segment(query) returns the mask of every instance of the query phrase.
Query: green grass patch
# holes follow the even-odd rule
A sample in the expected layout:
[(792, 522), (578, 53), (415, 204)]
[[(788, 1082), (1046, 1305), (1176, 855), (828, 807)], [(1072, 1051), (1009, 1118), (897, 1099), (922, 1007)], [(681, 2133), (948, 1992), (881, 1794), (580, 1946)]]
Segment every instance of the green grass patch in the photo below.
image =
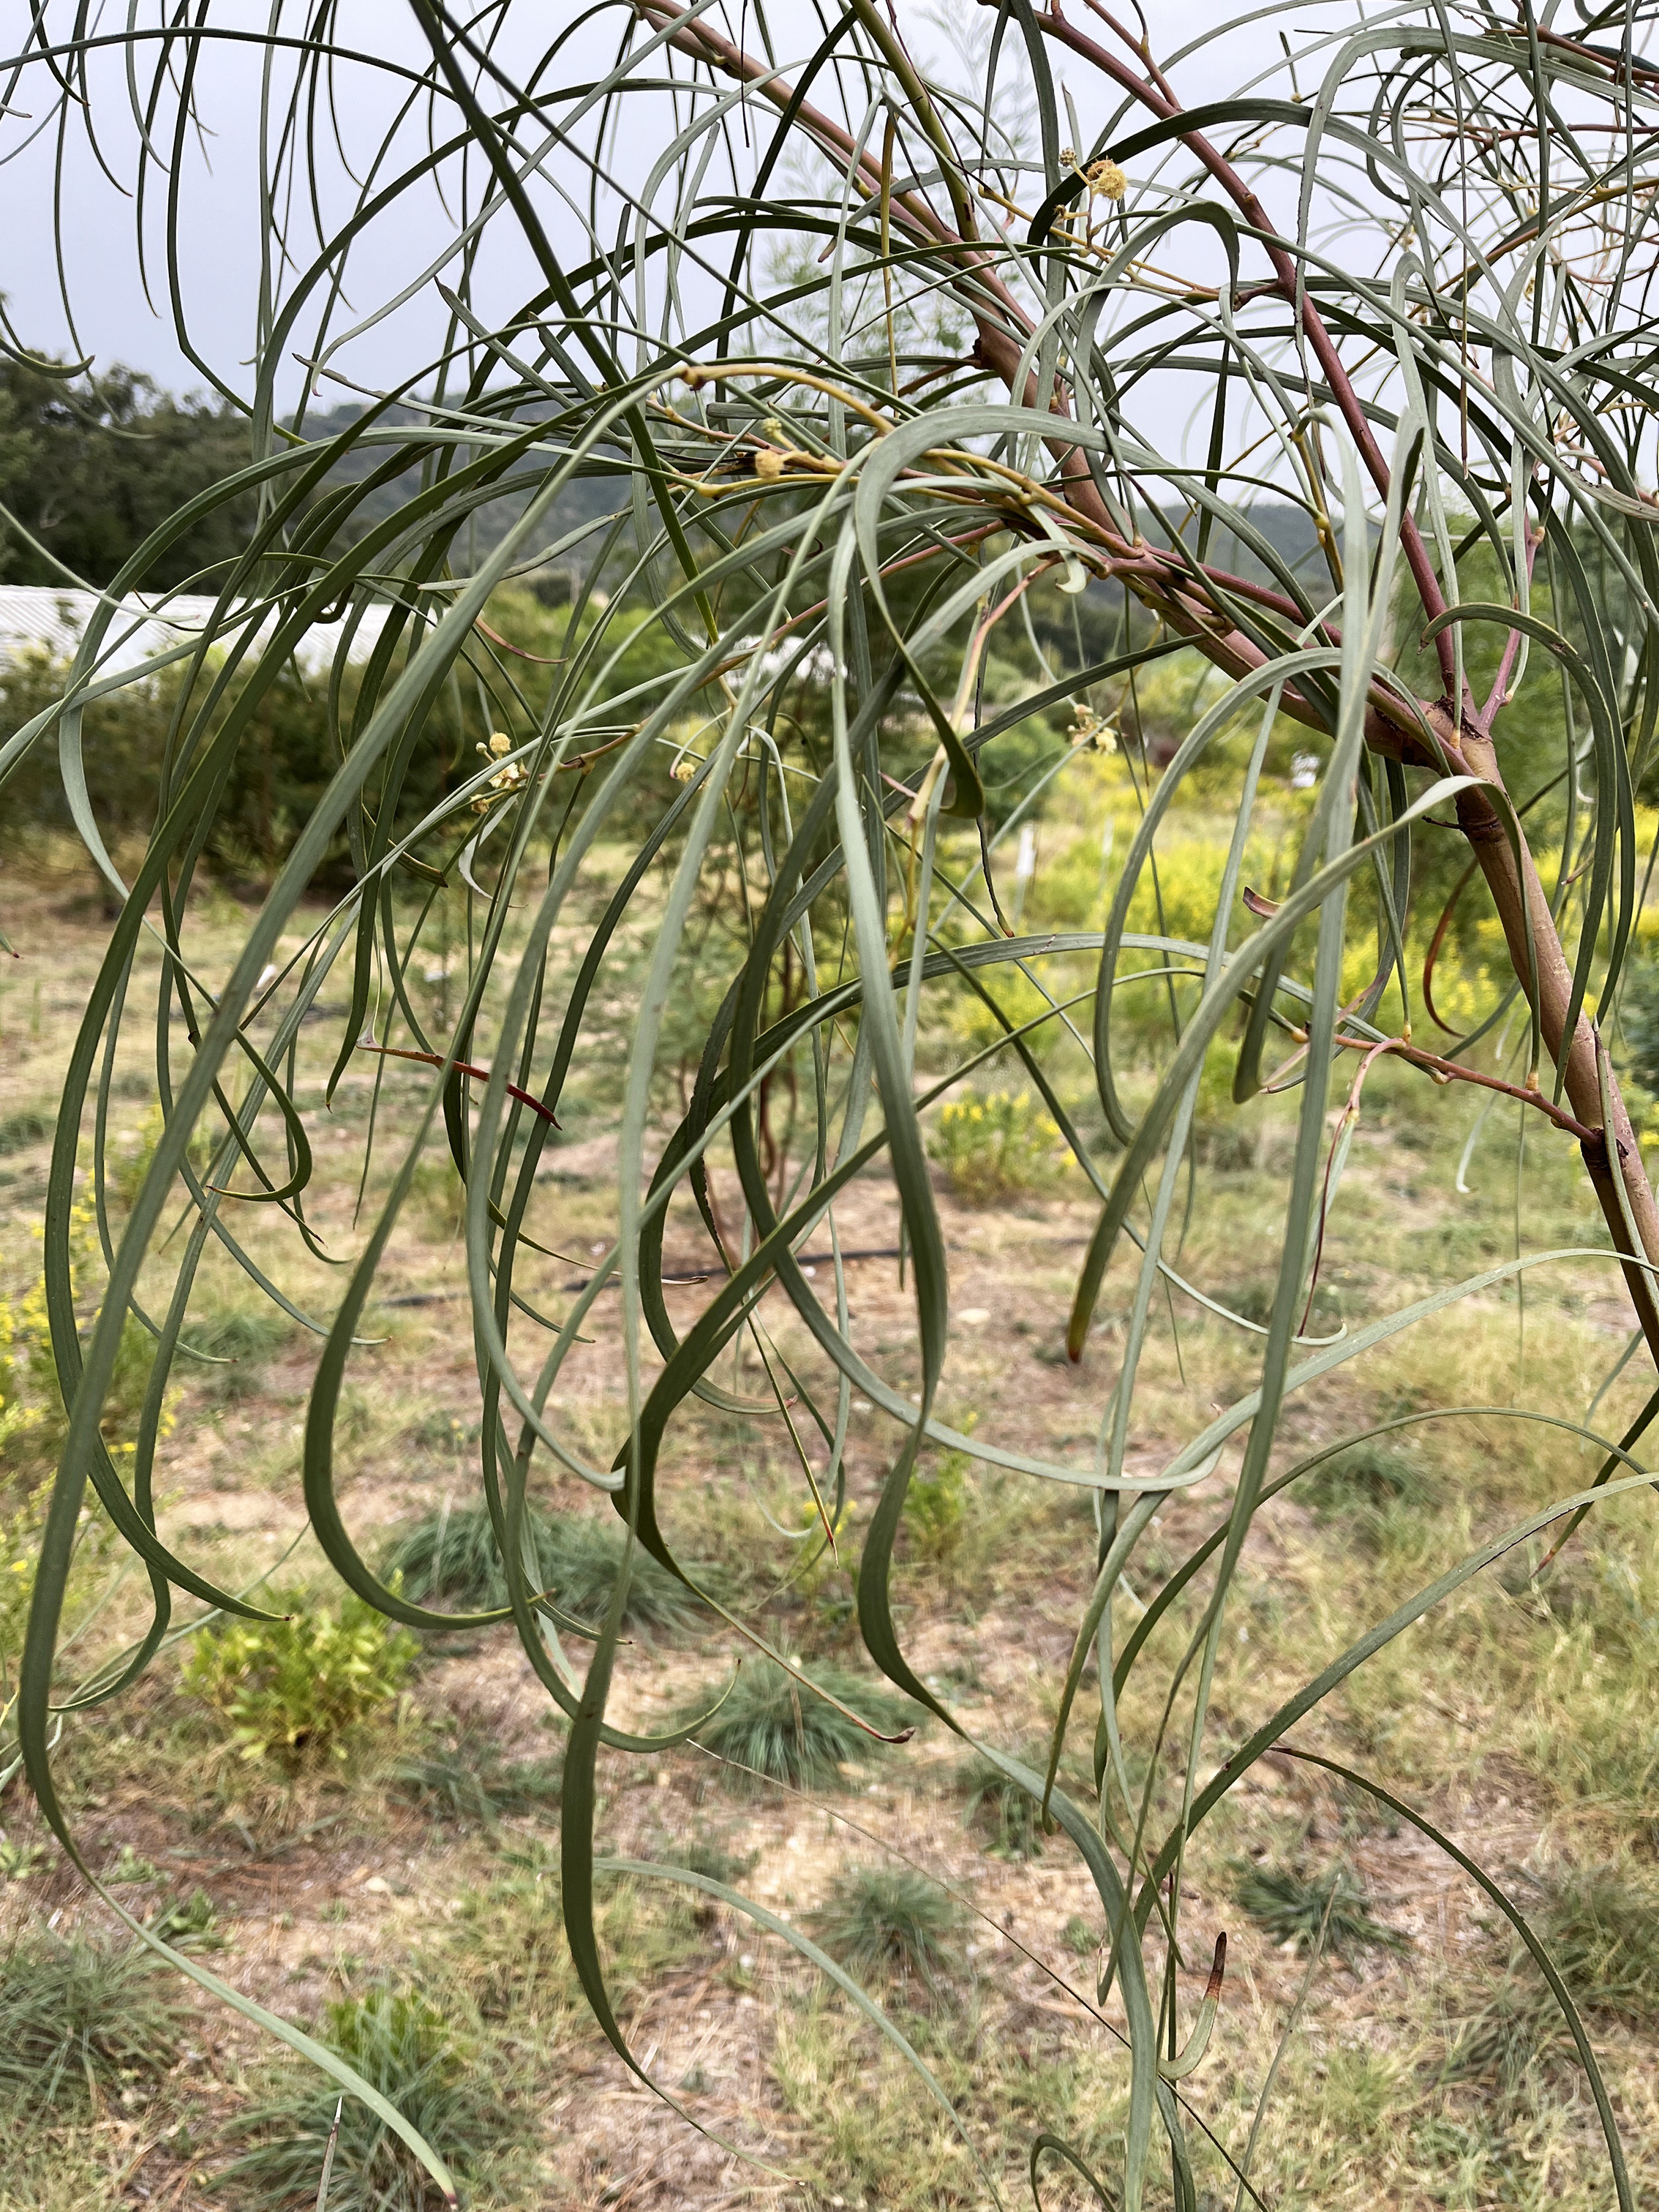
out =
[(556, 1757), (518, 1761), (507, 1756), (490, 1737), (477, 1731), (464, 1731), (451, 1738), (437, 1740), (398, 1760), (392, 1771), (392, 1787), (398, 1795), (438, 1820), (492, 1826), (504, 1816), (531, 1812), (559, 1803), (563, 1762)]
[(1237, 1902), (1274, 1942), (1306, 1951), (1318, 1946), (1344, 1959), (1365, 1948), (1405, 1948), (1409, 1939), (1378, 1921), (1371, 1912), (1364, 1890), (1349, 1868), (1340, 1863), (1321, 1872), (1310, 1874), (1293, 1867), (1251, 1866), (1241, 1872), (1237, 1887)]
[[(521, 2133), (494, 2070), (483, 2062), (474, 2040), (459, 2033), (425, 1996), (382, 1985), (331, 2004), (319, 2025), (319, 2038), (401, 2112), (463, 2181), (475, 2175)], [(252, 2208), (314, 2202), (339, 2094), (314, 2068), (286, 2072), (274, 2094), (246, 2113), (241, 2128), (258, 2140), (222, 2177), (222, 2183)], [(328, 2212), (425, 2212), (446, 2201), (415, 2154), (358, 2100), (346, 2096), (327, 2197)]]

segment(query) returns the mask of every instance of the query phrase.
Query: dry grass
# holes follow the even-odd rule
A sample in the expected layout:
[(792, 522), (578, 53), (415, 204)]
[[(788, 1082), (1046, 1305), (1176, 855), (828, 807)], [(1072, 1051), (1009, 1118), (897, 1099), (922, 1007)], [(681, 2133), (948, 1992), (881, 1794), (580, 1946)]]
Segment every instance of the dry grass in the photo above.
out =
[[(375, 1759), (262, 1810), (233, 1788), (203, 1797), (204, 1729), (169, 1678), (76, 1724), (61, 1757), (92, 1863), (154, 1868), (117, 1893), (149, 1917), (206, 1901), (216, 1965), (264, 2001), (312, 2017), (389, 1983), (453, 1998), (483, 2066), (531, 2081), (554, 2055), (582, 2088), (536, 2111), (537, 2205), (724, 2206), (765, 2182), (637, 2094), (588, 2022), (557, 1917), (556, 1775), (561, 1741), (507, 1632), (426, 1653)], [(1268, 2200), (1393, 2212), (1401, 2205), (1600, 2207), (1600, 2165), (1572, 2069), (1480, 1900), (1421, 1838), (1288, 1760), (1262, 1761), (1194, 1844), (1186, 1871), (1188, 1926), (1228, 1929), (1231, 1962), (1213, 2049), (1186, 2092), (1236, 2150), (1308, 1960), (1239, 1905), (1238, 1863), (1319, 1870), (1342, 1861), (1400, 1948), (1328, 1946), (1259, 2139), (1255, 2179)], [(1659, 2185), (1655, 2025), (1634, 1950), (1659, 1807), (1649, 1709), (1659, 1595), (1642, 1503), (1598, 1512), (1541, 1583), (1520, 1552), (1364, 1668), (1299, 1738), (1387, 1778), (1536, 1905), (1596, 1989), (1636, 1990), (1594, 2016), (1640, 2193)], [(705, 1851), (771, 1908), (806, 1924), (891, 1845), (974, 1895), (979, 1915), (951, 1932), (953, 2004), (917, 2014), (926, 2054), (959, 2103), (973, 2143), (1014, 2190), (1034, 2132), (1050, 2126), (1108, 2165), (1125, 2075), (1083, 2005), (1104, 1929), (1070, 1848), (988, 1813), (965, 1824), (961, 1753), (935, 1729), (866, 1764), (736, 1797), (696, 1750), (602, 1766), (606, 1846), (673, 1863)], [(622, 1886), (604, 1902), (603, 1953), (635, 2050), (712, 2131), (809, 2179), (814, 2201), (931, 2209), (981, 2198), (970, 2158), (905, 2075), (775, 1938), (664, 1890)], [(1563, 1432), (1491, 1414), (1397, 1430), (1283, 1493), (1251, 1534), (1214, 1681), (1218, 1727), (1236, 1740), (1335, 1650), (1458, 1555), (1595, 1472)], [(953, 1468), (953, 1496), (901, 1540), (896, 1598), (915, 1601), (917, 1667), (987, 1741), (1041, 1742), (1096, 1551), (1085, 1499)], [(1090, 1209), (1066, 1189), (1010, 1215), (940, 1199), (961, 1310), (946, 1382), (946, 1416), (1085, 1457), (1114, 1364), (1114, 1285), (1080, 1370), (1050, 1358)], [(343, 1510), (365, 1550), (468, 1496), (478, 1408), (446, 1231), (418, 1210), (400, 1230), (371, 1347), (354, 1357), (340, 1455)], [(313, 1342), (300, 1331), (240, 1342), (235, 1374), (186, 1375), (162, 1478), (162, 1531), (212, 1574), (281, 1577), (319, 1594), (327, 1580), (302, 1525), (296, 1437)], [(1482, 1306), (1401, 1340), (1293, 1401), (1280, 1464), (1382, 1420), (1451, 1403), (1471, 1357), (1526, 1406), (1581, 1413), (1621, 1346), (1606, 1273), (1586, 1263)], [(689, 1555), (730, 1562), (732, 1601), (824, 1666), (852, 1659), (845, 1565), (803, 1578), (763, 1515), (806, 1516), (769, 1432), (704, 1408), (671, 1441), (664, 1504)], [(1336, 1300), (1396, 1299), (1478, 1257), (1486, 1218), (1450, 1187), (1463, 1127), (1406, 1146), (1410, 1079), (1384, 1067), (1359, 1133), (1324, 1278)], [(38, 1038), (0, 1001), (0, 1238), (21, 1288), (41, 1191), (41, 1117), (99, 933), (56, 916), (65, 887), (38, 886), (8, 914), (14, 939), (58, 946)], [(265, 2057), (245, 2030), (207, 2010), (178, 2069), (148, 2094), (143, 2183), (190, 2212), (230, 2157)], [(106, 2212), (137, 2138), (118, 2095), (10, 2129), (3, 2212)], [(1185, 1435), (1245, 1372), (1239, 1337), (1182, 1305), (1146, 1355), (1138, 1454)], [(699, 1619), (623, 1650), (616, 1711), (623, 1725), (659, 1727), (729, 1674), (732, 1646)], [(4, 1925), (96, 1935), (102, 1917), (51, 1856), (15, 1787), (4, 1798)], [(1251, 1167), (1222, 1175), (1182, 1258), (1193, 1279), (1221, 1291), (1272, 1231), (1273, 1182)], [(572, 1359), (570, 1419), (595, 1462), (614, 1453), (623, 1423), (613, 1348), (601, 1333)], [(908, 1389), (908, 1294), (886, 1265), (850, 1270), (861, 1345)], [(1227, 1462), (1210, 1484), (1165, 1508), (1129, 1575), (1139, 1604), (1224, 1509)], [(569, 1246), (605, 1235), (605, 1147), (574, 1130), (557, 1197)], [(884, 1462), (874, 1417), (855, 1407), (848, 1465), (854, 1539)], [(1571, 1164), (1544, 1158), (1539, 1241), (1583, 1230)], [(887, 1198), (873, 1182), (854, 1187), (842, 1235), (863, 1247), (892, 1242)], [(347, 1249), (355, 1152), (343, 1140), (316, 1218)], [(1161, 1717), (1137, 1678), (1121, 1716), (1137, 1790)], [(87, 1661), (140, 1620), (125, 1586), (92, 1631)], [(1172, 1606), (1154, 1653), (1178, 1652), (1200, 1616), (1201, 1586)], [(327, 1272), (283, 1249), (286, 1289), (323, 1304)], [(1175, 1979), (1183, 2021), (1194, 2011), (1208, 1960), (1185, 1959)], [(203, 1284), (204, 1313), (242, 1312), (229, 1270)], [(1615, 1428), (1641, 1390), (1627, 1372), (1597, 1418)], [(526, 1265), (526, 1295), (552, 1291), (568, 1269)], [(499, 2182), (476, 2200), (516, 2212), (519, 2183)], [(1079, 1728), (1066, 1771), (1086, 1775), (1091, 1744)], [(704, 1293), (670, 1290), (682, 1328)], [(780, 1313), (779, 1348), (807, 1358)]]

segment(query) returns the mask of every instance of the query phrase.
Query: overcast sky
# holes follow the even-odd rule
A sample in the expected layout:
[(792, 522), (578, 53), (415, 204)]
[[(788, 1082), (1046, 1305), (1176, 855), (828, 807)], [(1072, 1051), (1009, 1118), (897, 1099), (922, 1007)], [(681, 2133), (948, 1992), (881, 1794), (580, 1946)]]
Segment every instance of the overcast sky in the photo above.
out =
[[(112, 46), (90, 62), (97, 151), (78, 117), (59, 142), (52, 83), (38, 61), (21, 75), (0, 125), (0, 204), (29, 215), (0, 234), (0, 284), (15, 330), (31, 349), (74, 358), (79, 344), (100, 368), (125, 362), (176, 389), (200, 389), (207, 379), (177, 342), (164, 251), (166, 176), (151, 167), (145, 223), (149, 265), (139, 258), (133, 189), (140, 150), (122, 55)], [(194, 352), (228, 385), (246, 392), (261, 275), (258, 194), (262, 60), (252, 39), (207, 46), (196, 85), (202, 133), (193, 134), (179, 174), (181, 304)], [(367, 166), (408, 83), (398, 69), (421, 69), (428, 52), (405, 0), (344, 0), (337, 16), (340, 43), (390, 68), (343, 64), (336, 84), (352, 162)], [(379, 305), (421, 269), (454, 224), (430, 192), (422, 192), (378, 226), (368, 259), (346, 282), (352, 308)], [(347, 346), (336, 364), (362, 383), (384, 388), (441, 342), (442, 309), (428, 295)], [(1263, 67), (1275, 58), (1286, 9), (1275, 9), (1234, 44), (1234, 58), (1206, 54), (1178, 72), (1183, 94), (1193, 102), (1245, 74), (1239, 54)], [(526, 0), (510, 16), (503, 57), (515, 65), (562, 13), (543, 0)], [(1156, 11), (1163, 52), (1224, 13), (1209, 0), (1169, 0)], [(218, 0), (207, 20), (227, 33), (258, 33), (269, 20), (264, 0)], [(504, 305), (530, 289), (529, 258), (498, 252), (483, 281)], [(769, 11), (781, 51), (811, 51), (815, 24), (801, 0)], [(900, 2), (900, 21), (920, 53), (948, 53), (935, 11)], [(322, 129), (321, 192), (331, 216), (349, 209), (355, 193)], [(635, 130), (614, 150), (618, 181), (636, 185), (656, 150)], [(53, 232), (53, 172), (62, 158), (62, 250), (74, 327), (64, 314)], [(1070, 68), (1085, 131), (1100, 110), (1088, 70)], [(157, 46), (137, 48), (138, 84), (149, 82)], [(14, 0), (0, 12), (17, 29), (27, 23), (24, 0)], [(278, 23), (296, 27), (303, 12), (289, 0)], [(417, 154), (423, 133), (404, 130), (404, 155)], [(302, 372), (294, 365), (284, 397), (293, 403)], [(312, 315), (289, 351), (310, 346)], [(603, 31), (612, 43), (623, 16), (612, 11)], [(110, 6), (103, 22), (114, 29), (127, 9)], [(967, 21), (985, 16), (962, 0)]]

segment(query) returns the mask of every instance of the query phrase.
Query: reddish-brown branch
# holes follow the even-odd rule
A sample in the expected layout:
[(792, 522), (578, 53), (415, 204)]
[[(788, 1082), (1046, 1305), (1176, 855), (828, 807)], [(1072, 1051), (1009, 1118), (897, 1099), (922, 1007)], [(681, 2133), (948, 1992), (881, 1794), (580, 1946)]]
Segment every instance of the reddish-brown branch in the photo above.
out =
[[(1601, 1133), (1602, 1081), (1592, 1027), (1581, 1011), (1568, 1036), (1574, 980), (1531, 851), (1513, 824), (1496, 752), (1468, 698), (1454, 699), (1455, 658), (1449, 626), (1436, 635), (1444, 696), (1433, 702), (1409, 702), (1373, 680), (1363, 732), (1371, 750), (1415, 765), (1474, 780), (1456, 798), (1457, 822), (1492, 896), (1514, 973), (1534, 1005), (1545, 1052), (1559, 1066), (1573, 1120), (1589, 1134), (1582, 1152), (1615, 1247), (1631, 1261), (1624, 1274), (1650, 1351), (1659, 1363), (1659, 1301), (1647, 1263), (1659, 1261), (1659, 1212), (1616, 1082), (1609, 1080), (1609, 1127)], [(1205, 597), (1206, 583), (1152, 547), (1125, 542), (1096, 486), (1081, 449), (1060, 425), (1069, 418), (1066, 394), (1054, 390), (1045, 403), (1060, 422), (1046, 442), (1059, 467), (1066, 501), (1127, 586), (1168, 625), (1237, 681), (1263, 665), (1269, 656)], [(967, 243), (915, 196), (896, 191), (887, 203), (892, 223), (957, 263), (957, 288), (976, 326), (975, 357), (1028, 407), (1045, 404), (1034, 374), (1022, 368), (1031, 325), (980, 245)], [(1322, 317), (1299, 290), (1296, 264), (1242, 178), (1200, 132), (1178, 133), (1259, 234), (1283, 294), (1297, 308), (1308, 341), (1374, 483), (1386, 490), (1389, 472)], [(750, 83), (773, 106), (789, 108), (793, 88), (701, 21), (689, 22), (678, 0), (634, 0), (644, 19), (673, 29), (671, 43), (702, 62)], [(1052, 9), (1036, 19), (1043, 30), (1093, 64), (1159, 118), (1176, 122), (1182, 112), (1171, 96), (1066, 23)], [(792, 111), (799, 124), (874, 198), (882, 189), (878, 166), (822, 112), (804, 104)], [(1428, 617), (1444, 612), (1444, 600), (1420, 535), (1409, 516), (1402, 518), (1402, 548)], [(1279, 696), (1284, 712), (1316, 729), (1326, 726), (1317, 705), (1287, 684)]]
[[(362, 1040), (357, 1048), (441, 1068), (448, 1066), (454, 1073), (488, 1083), (492, 1071), (473, 1064), (447, 1060), (444, 1055), (409, 1048), (392, 1048)], [(503, 1085), (509, 1096), (527, 1107), (554, 1127), (561, 1126), (551, 1109), (537, 1097), (509, 1081)]]
[[(1389, 1038), (1377, 1042), (1339, 1035), (1335, 1041), (1342, 1048), (1364, 1052), (1371, 1060), (1385, 1055), (1398, 1057), (1444, 1081), (1462, 1081), (1498, 1093), (1535, 1109), (1583, 1146), (1601, 1145), (1604, 1139), (1602, 1129), (1581, 1121), (1551, 1099), (1534, 1085), (1518, 1085), (1460, 1062), (1439, 1056), (1402, 1038)], [(1357, 1107), (1358, 1085), (1368, 1067), (1358, 1077), (1351, 1105)]]
[[(1225, 157), (1200, 131), (1189, 130), (1180, 132), (1182, 144), (1201, 162), (1257, 232), (1285, 297), (1297, 311), (1312, 350), (1374, 484), (1387, 497), (1391, 472), (1322, 316), (1301, 284), (1295, 258), (1278, 242), (1278, 234), (1253, 191)], [(1052, 7), (1036, 19), (1042, 31), (1092, 64), (1162, 121), (1176, 121), (1182, 112), (1170, 94), (1147, 81), (1067, 21)], [(1426, 547), (1412, 516), (1401, 519), (1401, 544), (1426, 617), (1431, 620), (1444, 611), (1446, 604)], [(1443, 682), (1449, 698), (1455, 678), (1455, 651), (1443, 631), (1435, 641)]]

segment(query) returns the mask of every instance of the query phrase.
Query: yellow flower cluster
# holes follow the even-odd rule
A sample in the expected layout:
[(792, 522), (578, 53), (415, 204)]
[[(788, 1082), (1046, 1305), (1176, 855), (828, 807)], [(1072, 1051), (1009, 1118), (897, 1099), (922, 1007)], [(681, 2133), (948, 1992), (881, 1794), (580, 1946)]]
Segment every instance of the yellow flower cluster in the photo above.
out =
[(527, 771), (523, 763), (507, 761), (503, 757), (513, 750), (513, 740), (506, 732), (494, 732), (487, 745), (480, 742), (476, 750), (483, 757), (503, 763), (489, 781), (489, 790), (477, 795), (471, 802), (473, 811), (481, 814), (488, 812), (497, 797), (505, 796), (527, 781)]

